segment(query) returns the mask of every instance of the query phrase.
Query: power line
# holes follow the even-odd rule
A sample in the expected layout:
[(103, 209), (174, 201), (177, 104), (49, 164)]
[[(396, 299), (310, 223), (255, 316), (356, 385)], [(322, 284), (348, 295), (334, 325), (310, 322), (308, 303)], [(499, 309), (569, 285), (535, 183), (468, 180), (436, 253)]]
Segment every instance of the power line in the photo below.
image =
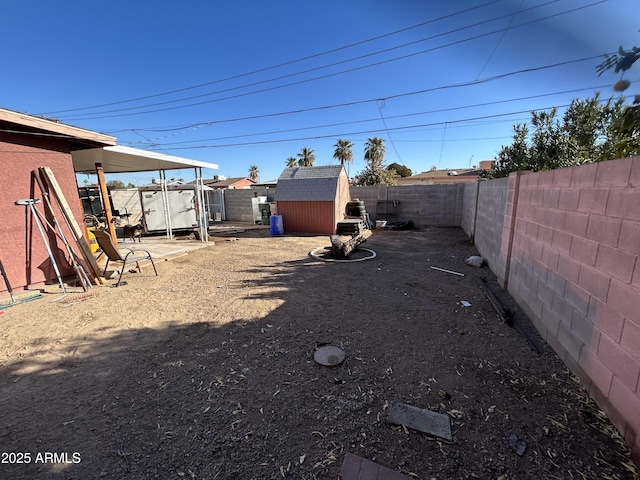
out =
[[(211, 141), (276, 134), (354, 124), (377, 121), (377, 118), (361, 120), (281, 130), (267, 132), (243, 134), (234, 136), (161, 144), (156, 142), (163, 137), (150, 139), (143, 137), (149, 141), (148, 146), (157, 148), (161, 147), (165, 148), (169, 147), (173, 150), (178, 149), (201, 148), (197, 147), (174, 147), (180, 145), (205, 141)], [(532, 99), (605, 88), (609, 86), (609, 84), (596, 86), (514, 98), (453, 107), (416, 112), (385, 117), (389, 119), (393, 119), (473, 108), (482, 107)], [(469, 122), (481, 119), (496, 118), (495, 114), (487, 116), (443, 122), (395, 128), (394, 130), (406, 128), (418, 128), (426, 126), (435, 126), (447, 123)], [(59, 134), (50, 134), (35, 132), (28, 132), (0, 129), (0, 132), (30, 135), (43, 137), (68, 138), (68, 136)], [(296, 111), (289, 111), (249, 118), (255, 118), (296, 113)], [(242, 118), (213, 122), (206, 122), (201, 125), (243, 120)], [(530, 110), (499, 114), (498, 116), (512, 115), (530, 112)], [(336, 135), (307, 137), (301, 139), (323, 138), (337, 136)], [(369, 130), (353, 134), (362, 134), (383, 131), (381, 130)], [(250, 142), (242, 145), (260, 144), (264, 142)], [(138, 131), (144, 129), (132, 129), (134, 133), (140, 135)], [(124, 142), (130, 145), (139, 144), (135, 142)], [(535, 110), (545, 110), (553, 107), (547, 107)], [(319, 108), (333, 108), (334, 106), (317, 107)], [(628, 99), (628, 96), (622, 96), (623, 99)], [(193, 128), (192, 125), (185, 128)], [(348, 134), (336, 134), (339, 136)], [(603, 98), (601, 102), (607, 101)], [(279, 141), (289, 141), (287, 140), (275, 140)], [(388, 130), (385, 124), (385, 131)], [(569, 105), (560, 105), (564, 107)]]
[[(405, 59), (437, 50), (475, 40), (502, 32), (502, 29), (459, 40), (443, 45), (369, 64), (337, 72), (327, 74), (307, 79), (253, 91), (195, 103), (139, 112), (110, 115), (102, 115), (109, 113), (114, 113), (168, 104), (226, 92), (290, 77), (355, 60), (351, 59), (297, 73), (286, 75), (280, 77), (251, 84), (187, 98), (143, 106), (70, 116), (67, 120), (77, 120), (82, 119), (89, 120), (140, 115), (185, 108), (228, 100), (266, 92), (298, 85), (381, 65)], [(600, 0), (593, 3), (541, 18), (522, 23), (513, 27), (518, 28), (559, 16), (585, 9), (599, 4), (608, 2), (610, 0)], [(381, 53), (377, 52), (356, 58), (356, 59)], [(554, 0), (547, 3), (554, 3), (559, 0)], [(592, 58), (600, 58), (599, 55)], [(469, 27), (463, 27), (459, 30)], [(401, 47), (393, 47), (393, 49)]]
[[(600, 58), (600, 55), (583, 59), (579, 59), (555, 64), (512, 72), (476, 81), (430, 88), (411, 92), (406, 92), (390, 96), (380, 99), (369, 99), (360, 101), (328, 105), (295, 110), (243, 117), (203, 122), (179, 128), (175, 130), (190, 129), (202, 126), (252, 120), (304, 113), (315, 111), (346, 107), (388, 100), (427, 93), (439, 90), (466, 86), (470, 86), (509, 76), (556, 67), (560, 65), (565, 65)], [(608, 87), (608, 84), (594, 87), (569, 90), (554, 93), (528, 96), (515, 99), (486, 102), (479, 104), (469, 106), (453, 107), (417, 113), (385, 117), (389, 119), (429, 113), (436, 113), (479, 106), (483, 106), (520, 100), (525, 100), (547, 96), (570, 93)], [(156, 130), (148, 130), (137, 128), (136, 129), (122, 130), (117, 132), (127, 131), (158, 131)], [(163, 129), (159, 131), (173, 131), (170, 129)]]
[[(347, 136), (363, 135), (367, 135), (375, 133), (383, 133), (387, 130), (383, 128), (375, 129), (351, 132), (344, 132), (304, 137), (247, 142), (213, 145), (203, 145), (184, 147), (174, 147), (170, 150), (202, 149), (259, 145), (297, 141), (301, 141), (332, 138), (339, 138)], [(464, 119), (453, 120), (449, 120), (441, 122), (433, 122), (406, 126), (389, 128), (388, 131), (400, 131), (456, 123), (460, 123), (485, 119), (504, 117), (519, 114), (529, 113), (533, 110), (528, 109), (519, 111), (481, 116)], [(536, 109), (532, 111), (547, 110), (554, 107), (547, 107), (546, 108)], [(561, 108), (569, 106), (569, 104), (554, 106)]]
[(479, 78), (482, 73), (488, 64), (500, 45), (515, 18), (520, 11), (525, 0), (521, 0), (521, 2), (517, 9), (513, 14), (507, 26), (503, 31), (499, 39), (491, 53), (482, 67), (476, 78)]
[[(332, 138), (341, 138), (347, 136), (366, 135), (376, 133), (382, 133), (392, 131), (399, 131), (438, 126), (444, 125), (446, 129), (455, 124), (467, 123), (482, 120), (501, 118), (517, 115), (528, 114), (532, 112), (549, 110), (553, 108), (565, 108), (570, 106), (570, 104), (555, 105), (542, 108), (521, 110), (517, 111), (478, 116), (466, 118), (426, 123), (389, 128), (382, 128), (349, 132), (340, 132), (329, 134), (283, 139), (277, 139), (258, 141), (212, 145), (203, 145), (180, 147), (172, 147), (171, 150), (177, 150), (230, 147), (260, 145), (268, 144), (310, 140)], [(602, 103), (609, 100), (603, 99), (599, 101)], [(444, 142), (444, 138), (440, 141)]]
[[(298, 110), (293, 113), (300, 113), (318, 110), (376, 102), (380, 100), (386, 100), (447, 89), (470, 86), (485, 83), (518, 74), (544, 70), (601, 58), (600, 54), (575, 60), (565, 61), (541, 67), (535, 67), (518, 71), (493, 76), (484, 79), (430, 88), (417, 91), (387, 96), (381, 98), (358, 101), (348, 102), (327, 107), (307, 108)], [(238, 95), (194, 104), (155, 110), (151, 111), (98, 117), (85, 118), (85, 120), (129, 116), (150, 113), (154, 113), (192, 106), (215, 102), (227, 99), (237, 98), (248, 94)], [(311, 79), (253, 92), (251, 94), (259, 93), (271, 90), (315, 80)], [(250, 119), (259, 117), (264, 118), (264, 115), (260, 116), (246, 117), (243, 119)], [(276, 116), (280, 114), (274, 114), (266, 116)], [(326, 77), (333, 76), (334, 74), (324, 76)], [(367, 67), (359, 67), (354, 70)], [(218, 123), (214, 121), (209, 123)]]
[(397, 157), (401, 164), (403, 164), (402, 160), (396, 147), (390, 132), (388, 128), (386, 123), (385, 118), (382, 112), (382, 108), (384, 108), (385, 104), (385, 100), (382, 100), (378, 110), (379, 110), (380, 116), (386, 132), (390, 142), (395, 152)]
[(141, 97), (85, 107), (55, 111), (46, 113), (46, 115), (57, 114), (123, 104), (159, 97), (203, 87), (236, 79), (279, 68), (334, 53), (378, 40), (417, 28), (451, 18), (495, 3), (499, 3), (501, 0), (492, 0), (483, 4), (465, 9), (414, 25), (397, 30), (392, 32), (367, 39), (343, 46), (278, 64), (248, 72), (204, 83)]
[[(396, 119), (436, 113), (441, 113), (471, 108), (483, 107), (525, 100), (528, 100), (584, 91), (589, 91), (600, 88), (603, 88), (609, 85), (603, 85), (592, 87), (579, 89), (567, 90), (559, 92), (527, 96), (490, 102), (485, 102), (476, 104), (438, 109), (391, 116), (386, 117), (386, 119)], [(378, 121), (377, 117), (368, 119), (311, 126), (265, 132), (251, 133), (222, 137), (194, 140), (182, 142), (168, 143), (163, 144), (165, 147), (175, 145), (182, 145), (207, 141), (215, 141), (249, 137), (287, 133), (299, 131), (310, 130), (348, 125)], [(154, 138), (149, 141), (155, 142), (162, 138)], [(148, 146), (156, 145), (154, 142)]]

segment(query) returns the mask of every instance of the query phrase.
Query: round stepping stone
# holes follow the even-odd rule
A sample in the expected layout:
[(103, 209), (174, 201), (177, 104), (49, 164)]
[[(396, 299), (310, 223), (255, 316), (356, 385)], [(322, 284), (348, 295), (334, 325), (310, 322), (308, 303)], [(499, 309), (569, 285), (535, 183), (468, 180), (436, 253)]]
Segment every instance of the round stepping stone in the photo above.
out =
[(343, 363), (346, 357), (346, 353), (341, 349), (337, 347), (329, 345), (319, 347), (314, 354), (314, 359), (318, 364), (329, 367), (337, 366)]

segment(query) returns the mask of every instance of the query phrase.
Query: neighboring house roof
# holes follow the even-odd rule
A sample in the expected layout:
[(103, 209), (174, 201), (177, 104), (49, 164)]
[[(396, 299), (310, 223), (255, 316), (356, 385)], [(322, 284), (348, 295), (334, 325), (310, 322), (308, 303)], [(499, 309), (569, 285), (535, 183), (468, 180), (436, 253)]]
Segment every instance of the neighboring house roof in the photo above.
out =
[(242, 184), (242, 186), (253, 185), (256, 183), (248, 177), (231, 177), (224, 180), (220, 180), (213, 178), (207, 179), (203, 179), (203, 184), (213, 188), (227, 188), (235, 186), (237, 184)]
[(463, 169), (448, 169), (425, 172), (408, 177), (400, 178), (396, 178), (396, 183), (399, 185), (426, 184), (444, 184), (469, 183), (478, 179), (482, 170), (476, 169)]
[[(282, 173), (278, 179), (275, 201), (331, 201), (335, 200), (339, 179), (344, 170), (343, 165), (331, 165), (327, 166), (286, 168)], [(345, 172), (344, 177), (347, 180)]]
[(69, 141), (70, 151), (82, 149), (116, 145), (117, 141), (115, 137), (84, 129), (64, 124), (57, 121), (0, 108), (0, 123), (9, 124), (8, 130), (12, 129), (12, 124), (18, 131), (13, 133), (21, 133), (30, 132), (34, 134), (49, 135)]
[(258, 187), (276, 187), (277, 185), (277, 179), (272, 179), (274, 180), (270, 180), (262, 182), (258, 182), (253, 185), (253, 186)]

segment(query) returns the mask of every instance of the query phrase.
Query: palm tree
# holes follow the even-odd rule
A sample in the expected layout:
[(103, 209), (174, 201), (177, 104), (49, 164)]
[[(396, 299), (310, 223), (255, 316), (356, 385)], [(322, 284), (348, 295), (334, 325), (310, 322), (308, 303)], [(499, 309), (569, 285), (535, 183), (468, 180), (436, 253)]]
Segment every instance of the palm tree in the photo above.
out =
[(365, 144), (364, 154), (364, 158), (369, 164), (374, 171), (384, 163), (384, 157), (386, 150), (383, 139), (376, 137), (372, 137), (374, 138), (369, 138)]
[(308, 167), (313, 166), (315, 161), (315, 157), (314, 150), (303, 147), (301, 152), (297, 154), (298, 158), (298, 165), (302, 167)]
[(287, 168), (295, 168), (297, 165), (298, 167), (298, 160), (294, 157), (291, 157), (287, 158)]
[(259, 179), (259, 171), (257, 166), (253, 165), (249, 167), (248, 173), (249, 171), (249, 178), (255, 182)]
[(393, 175), (394, 171), (386, 169), (384, 163), (385, 147), (383, 139), (375, 137), (368, 139), (365, 144), (364, 155), (367, 165), (364, 170), (360, 172), (354, 177), (353, 184), (365, 186), (385, 184), (393, 185), (395, 182)]
[(334, 146), (335, 150), (332, 158), (340, 160), (341, 165), (347, 164), (347, 169), (349, 164), (353, 161), (353, 154), (352, 150), (353, 144), (352, 142), (348, 140), (338, 139)]

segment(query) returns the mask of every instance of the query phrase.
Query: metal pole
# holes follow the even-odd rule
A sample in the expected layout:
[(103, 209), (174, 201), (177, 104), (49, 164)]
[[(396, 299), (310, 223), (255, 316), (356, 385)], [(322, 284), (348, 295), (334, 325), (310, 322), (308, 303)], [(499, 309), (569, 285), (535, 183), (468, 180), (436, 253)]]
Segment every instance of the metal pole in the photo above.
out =
[(164, 170), (160, 170), (161, 192), (162, 196), (166, 227), (167, 238), (172, 239), (173, 237), (171, 221), (171, 213), (170, 209), (168, 192), (166, 180), (166, 173)]
[[(72, 265), (85, 292), (92, 286), (87, 273), (83, 267), (79, 263), (76, 254), (71, 247), (54, 213), (52, 205), (49, 198), (49, 194), (46, 190), (42, 181), (38, 173), (34, 172), (34, 177), (40, 188), (43, 198), (46, 203), (53, 221), (57, 229), (58, 234), (57, 235), (62, 241), (65, 246), (70, 258)], [(55, 233), (56, 230), (42, 214), (42, 218)], [(41, 214), (38, 210), (37, 214)]]
[[(55, 228), (40, 211), (36, 209), (36, 212), (40, 218), (41, 222), (46, 225), (55, 233), (65, 246), (73, 267), (84, 290), (86, 292), (91, 285), (88, 275), (78, 262), (77, 257), (67, 240), (59, 223), (52, 212), (52, 219), (55, 225)], [(47, 199), (46, 195), (44, 198)]]
[(60, 285), (64, 293), (67, 293), (59, 270), (48, 241), (47, 242), (46, 234), (44, 230), (39, 217), (35, 209), (35, 204), (40, 203), (40, 199), (23, 199), (15, 202), (16, 205), (25, 206), (29, 206), (31, 211), (32, 217), (34, 217), (37, 225), (42, 237), (50, 259)]
[(0, 274), (1, 274), (3, 278), (11, 299), (11, 304), (15, 304), (16, 302), (11, 285), (5, 270), (1, 260), (0, 261)]
[(199, 225), (201, 241), (204, 242), (208, 242), (207, 209), (205, 202), (205, 198), (204, 185), (202, 175), (202, 168), (195, 168), (196, 178), (196, 189), (199, 206)]

